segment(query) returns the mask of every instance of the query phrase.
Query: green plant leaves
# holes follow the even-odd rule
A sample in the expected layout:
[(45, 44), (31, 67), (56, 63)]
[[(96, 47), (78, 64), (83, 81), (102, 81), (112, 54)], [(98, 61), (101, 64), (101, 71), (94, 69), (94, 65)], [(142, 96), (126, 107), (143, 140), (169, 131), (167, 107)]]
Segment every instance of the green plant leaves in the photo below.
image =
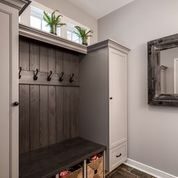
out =
[(49, 25), (50, 25), (52, 21), (51, 20), (50, 16), (44, 11), (44, 13), (43, 18), (45, 22)]
[[(50, 26), (50, 32), (54, 34), (56, 34), (57, 27), (60, 27), (66, 25), (66, 24), (61, 22), (62, 15), (55, 15), (57, 14), (55, 13), (60, 11), (56, 10), (54, 11), (50, 14), (49, 14), (44, 11), (43, 20), (44, 18), (44, 20), (47, 24), (47, 26)], [(76, 31), (75, 29), (74, 33), (81, 39), (82, 39), (82, 43), (86, 45), (87, 45), (88, 38), (93, 36), (92, 35), (93, 31), (92, 30), (88, 30), (84, 28), (79, 26), (75, 26)]]
[(88, 30), (84, 28), (79, 26), (75, 26), (75, 29), (78, 30), (73, 32), (78, 36), (78, 37), (82, 39), (82, 43), (86, 45), (87, 45), (87, 41), (89, 37), (92, 37), (91, 33), (93, 33), (93, 31), (91, 30), (86, 31)]
[(57, 34), (56, 33), (56, 28), (59, 27), (66, 25), (65, 23), (61, 23), (61, 19), (62, 15), (57, 15), (57, 17), (55, 13), (60, 11), (56, 10), (54, 11), (53, 11), (51, 15), (50, 15), (44, 11), (43, 20), (44, 18), (44, 21), (48, 24), (46, 25), (51, 27), (50, 28), (51, 33)]

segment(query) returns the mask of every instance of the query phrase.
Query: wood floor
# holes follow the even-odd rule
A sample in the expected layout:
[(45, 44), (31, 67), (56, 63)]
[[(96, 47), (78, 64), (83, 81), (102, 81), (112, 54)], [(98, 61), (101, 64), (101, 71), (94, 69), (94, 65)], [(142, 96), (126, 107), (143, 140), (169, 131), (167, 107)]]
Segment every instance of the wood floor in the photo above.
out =
[(121, 166), (116, 169), (108, 175), (107, 174), (106, 178), (156, 178), (150, 175), (140, 171), (131, 167), (127, 166), (123, 164)]

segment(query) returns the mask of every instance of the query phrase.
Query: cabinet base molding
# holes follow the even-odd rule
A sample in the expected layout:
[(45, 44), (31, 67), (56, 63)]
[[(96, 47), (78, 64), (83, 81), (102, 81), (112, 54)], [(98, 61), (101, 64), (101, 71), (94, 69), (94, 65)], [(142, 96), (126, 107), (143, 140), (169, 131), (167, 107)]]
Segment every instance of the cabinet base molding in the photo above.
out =
[(141, 171), (149, 174), (155, 177), (160, 178), (177, 178), (177, 177), (168, 173), (152, 167), (147, 165), (134, 160), (128, 158), (125, 164)]

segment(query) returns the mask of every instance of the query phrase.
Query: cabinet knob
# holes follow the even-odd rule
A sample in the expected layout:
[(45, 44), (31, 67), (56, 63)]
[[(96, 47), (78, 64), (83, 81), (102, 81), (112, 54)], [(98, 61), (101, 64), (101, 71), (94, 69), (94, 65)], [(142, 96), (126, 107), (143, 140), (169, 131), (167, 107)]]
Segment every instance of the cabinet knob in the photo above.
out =
[(114, 98), (112, 97), (108, 98), (111, 100)]
[(18, 103), (17, 101), (13, 103), (13, 106), (19, 106), (19, 101)]
[(118, 158), (122, 156), (121, 152), (119, 155), (116, 155), (116, 158)]

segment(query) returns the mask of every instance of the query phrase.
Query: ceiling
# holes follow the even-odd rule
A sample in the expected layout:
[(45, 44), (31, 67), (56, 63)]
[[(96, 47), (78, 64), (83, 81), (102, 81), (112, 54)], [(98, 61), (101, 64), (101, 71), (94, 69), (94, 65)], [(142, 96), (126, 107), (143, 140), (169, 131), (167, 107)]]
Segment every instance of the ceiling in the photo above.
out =
[(97, 19), (101, 18), (102, 17), (119, 8), (135, 0), (67, 0), (76, 6), (83, 10), (88, 14), (92, 16)]

